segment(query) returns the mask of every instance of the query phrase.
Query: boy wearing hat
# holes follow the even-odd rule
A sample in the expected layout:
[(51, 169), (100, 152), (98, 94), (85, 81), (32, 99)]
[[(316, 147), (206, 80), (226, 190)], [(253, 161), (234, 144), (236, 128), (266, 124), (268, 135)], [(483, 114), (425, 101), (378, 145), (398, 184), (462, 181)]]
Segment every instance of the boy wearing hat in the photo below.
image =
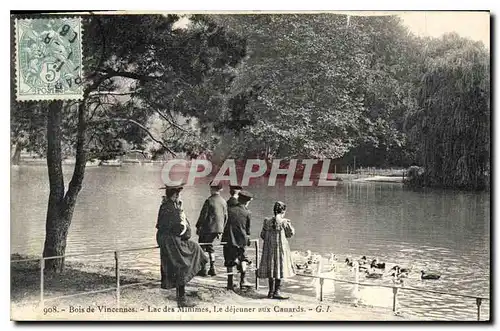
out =
[(179, 307), (191, 307), (195, 305), (188, 301), (185, 294), (185, 286), (204, 266), (208, 261), (201, 247), (194, 241), (190, 239), (191, 232), (189, 222), (183, 210), (180, 195), (183, 188), (180, 184), (179, 186), (167, 186), (160, 189), (165, 189), (165, 195), (159, 210), (157, 224), (156, 223), (157, 232), (156, 239), (160, 248), (161, 266), (161, 288), (166, 289), (175, 287), (177, 291), (176, 296)]
[(234, 266), (236, 266), (241, 273), (240, 288), (252, 286), (246, 280), (246, 271), (249, 261), (245, 254), (245, 249), (250, 243), (251, 212), (249, 211), (248, 206), (250, 202), (253, 198), (252, 194), (246, 191), (241, 191), (238, 196), (237, 203), (228, 207), (228, 220), (222, 237), (222, 241), (226, 242), (223, 249), (225, 264), (229, 273), (228, 278), (227, 288), (231, 290), (233, 289), (233, 275), (231, 275)]
[(227, 204), (228, 208), (233, 205), (237, 205), (238, 203), (238, 196), (240, 192), (242, 189), (242, 187), (238, 185), (230, 185), (230, 193), (231, 197), (227, 200)]
[[(196, 226), (199, 239), (199, 243), (209, 243), (201, 247), (208, 253), (210, 262), (210, 268), (207, 275), (216, 276), (215, 265), (215, 257), (213, 243), (215, 239), (220, 239), (226, 223), (228, 215), (226, 201), (221, 197), (222, 185), (219, 183), (210, 182), (211, 195), (205, 202), (200, 213)], [(207, 276), (206, 265), (199, 273), (200, 276)]]

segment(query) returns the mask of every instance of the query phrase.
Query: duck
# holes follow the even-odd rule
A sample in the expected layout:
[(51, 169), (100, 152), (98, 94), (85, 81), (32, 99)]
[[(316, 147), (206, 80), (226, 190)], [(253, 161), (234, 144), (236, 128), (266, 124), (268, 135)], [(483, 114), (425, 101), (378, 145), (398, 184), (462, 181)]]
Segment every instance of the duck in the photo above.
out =
[(336, 255), (332, 253), (330, 253), (330, 255), (327, 262), (328, 262), (328, 272), (330, 272), (336, 269), (335, 264), (335, 262), (337, 259)]
[(329, 263), (332, 263), (337, 260), (337, 256), (333, 253), (330, 253), (328, 260)]
[(412, 269), (412, 267), (400, 267), (399, 265), (395, 265), (389, 270), (391, 271), (395, 271), (397, 273), (410, 273)]
[(385, 269), (386, 265), (386, 263), (379, 263), (377, 259), (376, 259), (372, 260), (372, 261), (370, 265), (372, 268), (379, 269)]
[(359, 271), (366, 271), (369, 267), (369, 266), (365, 264), (366, 265), (362, 265), (357, 261), (353, 261), (348, 258), (346, 258), (345, 263), (350, 267), (354, 267), (354, 265), (357, 265)]
[(360, 260), (359, 259), (359, 264), (362, 265), (367, 264), (367, 258), (366, 256), (362, 256)]
[(439, 274), (426, 273), (424, 270), (421, 270), (421, 279), (433, 280), (437, 280), (440, 279), (441, 275)]
[(335, 264), (331, 263), (327, 268), (326, 270), (327, 274), (329, 272), (335, 271), (336, 269), (336, 268)]
[(310, 264), (315, 263), (313, 264), (319, 263), (322, 258), (322, 256), (318, 254), (313, 254), (315, 255), (311, 255), (308, 259), (308, 263)]
[[(367, 260), (366, 256), (363, 256), (362, 258), (357, 261), (357, 262), (359, 265), (363, 265), (367, 264)], [(350, 259), (349, 257), (347, 258), (346, 258), (345, 262), (349, 264), (349, 266), (352, 266), (352, 264), (354, 261), (354, 259)], [(332, 254), (335, 258), (336, 259), (335, 255), (332, 252)]]
[[(292, 259), (296, 266), (301, 266), (307, 264), (309, 260), (310, 261), (312, 254), (313, 253), (309, 250), (308, 249), (305, 253), (297, 251), (292, 251)], [(300, 269), (300, 267), (297, 268)]]
[(302, 269), (306, 269), (307, 268), (307, 264), (301, 264), (295, 263), (295, 267), (300, 270)]
[(310, 266), (306, 266), (305, 270), (303, 272), (306, 274), (312, 274), (313, 272), (313, 270), (308, 267)]

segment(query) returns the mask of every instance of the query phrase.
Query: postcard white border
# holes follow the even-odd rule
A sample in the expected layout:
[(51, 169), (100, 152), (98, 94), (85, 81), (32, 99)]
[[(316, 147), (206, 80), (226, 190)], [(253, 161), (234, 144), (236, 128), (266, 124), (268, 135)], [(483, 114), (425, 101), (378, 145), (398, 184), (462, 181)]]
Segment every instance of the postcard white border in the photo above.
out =
[[(26, 0), (21, 2), (16, 2), (17, 9), (21, 10), (62, 8), (70, 10), (80, 10), (90, 8), (97, 8), (107, 10), (118, 8), (128, 10), (188, 10), (247, 10), (251, 9), (268, 10), (284, 9), (291, 10), (358, 10), (362, 9), (379, 10), (397, 9), (410, 10), (492, 10), (493, 14), (499, 14), (499, 1), (476, 0), (472, 2), (461, 2), (449, 0), (438, 1), (432, 0), (408, 1), (402, 2), (395, 0), (380, 0), (375, 2), (370, 0), (341, 2), (336, 2), (316, 0), (302, 1), (280, 1), (256, 0), (246, 3), (232, 0), (216, 1), (188, 0), (161, 4), (157, 1), (115, 1), (89, 0), (84, 3), (80, 2), (43, 1)], [(1, 224), (4, 236), (10, 235), (10, 146), (5, 142), (10, 141), (10, 118), (8, 109), (10, 109), (10, 79), (10, 68), (5, 65), (1, 67), (4, 72), (2, 83), (2, 90), (4, 105), (3, 110), (0, 114), (0, 122), (3, 126), (0, 148), (0, 154), (2, 158), (1, 169), (5, 177), (0, 193), (0, 210), (2, 210)], [(133, 324), (129, 326), (123, 325), (101, 325), (107, 328), (116, 327), (121, 328), (146, 327), (163, 328), (167, 327), (171, 330), (183, 330), (204, 328), (218, 330), (222, 328), (238, 329), (243, 327), (252, 328), (258, 325), (250, 323), (246, 325), (213, 325), (203, 326), (199, 324), (184, 325), (180, 324), (174, 325), (153, 324), (141, 325)], [(2, 314), (2, 329), (13, 329), (16, 324), (9, 322), (10, 314), (10, 295), (4, 295), (0, 310)], [(10, 44), (10, 29), (7, 24), (3, 24), (1, 45), (3, 45), (1, 54), (4, 65), (10, 60), (10, 48), (4, 46)], [(318, 327), (328, 329), (335, 327), (354, 329), (368, 328), (386, 328), (387, 324), (355, 325), (332, 325), (326, 324)], [(430, 330), (456, 326), (447, 324), (432, 325), (426, 324), (421, 326), (402, 324), (396, 324), (397, 329), (416, 328)], [(4, 238), (3, 242), (3, 257), (2, 264), (8, 271), (10, 246), (10, 242)], [(257, 326), (272, 329), (288, 328), (307, 329), (310, 325), (299, 324), (294, 326), (288, 325), (271, 324)], [(39, 328), (53, 328), (53, 324), (23, 325), (24, 330), (35, 330)], [(10, 272), (5, 272), (0, 274), (4, 285), (10, 284)], [(495, 155), (498, 155), (500, 143), (498, 134), (494, 135)], [(87, 329), (89, 325), (74, 325), (70, 326), (80, 330)], [(494, 239), (498, 238), (499, 226), (495, 226)], [(495, 258), (494, 264), (498, 265), (499, 254), (492, 253)], [(493, 45), (498, 44), (498, 31), (494, 36)], [(498, 270), (493, 281), (498, 289)], [(469, 324), (466, 328), (479, 329), (481, 325), (473, 326)], [(493, 92), (497, 97), (499, 88), (497, 83)], [(495, 119), (494, 128), (498, 127), (499, 115)], [(498, 320), (498, 305), (495, 305), (495, 316)], [(8, 2), (2, 2), (1, 7), (7, 7)], [(495, 173), (498, 168), (498, 162), (495, 162)], [(497, 184), (498, 176), (494, 176), (495, 180), (494, 184)], [(494, 202), (500, 201), (497, 195)], [(3, 10), (4, 16), (7, 10)]]

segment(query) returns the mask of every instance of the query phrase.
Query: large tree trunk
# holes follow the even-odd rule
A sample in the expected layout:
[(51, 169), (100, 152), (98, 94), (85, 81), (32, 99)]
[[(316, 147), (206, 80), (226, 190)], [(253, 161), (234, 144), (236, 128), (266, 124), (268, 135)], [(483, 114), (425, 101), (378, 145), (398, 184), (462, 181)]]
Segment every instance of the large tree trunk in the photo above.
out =
[[(46, 234), (43, 255), (45, 257), (63, 255), (65, 251), (67, 230), (69, 229), (70, 220), (63, 219), (62, 212), (65, 206), (63, 201), (64, 195), (64, 181), (62, 169), (61, 150), (61, 140), (62, 132), (61, 128), (62, 106), (62, 101), (53, 101), (49, 106), (47, 124), (47, 162), (50, 190), (46, 220)], [(54, 259), (52, 260), (47, 260), (46, 267), (55, 271), (61, 271), (65, 262), (61, 259)]]
[[(61, 132), (62, 101), (54, 101), (49, 105), (49, 110), (47, 124), (47, 162), (50, 186), (50, 190), (46, 222), (46, 235), (43, 254), (44, 257), (61, 256), (65, 254), (67, 234), (70, 226), (76, 201), (78, 194), (81, 189), (84, 175), (86, 159), (86, 155), (84, 147), (85, 141), (85, 132), (86, 128), (85, 119), (84, 102), (80, 102), (78, 113), (77, 145), (75, 169), (66, 194), (65, 196), (64, 180), (62, 169), (61, 146), (62, 130)], [(64, 268), (64, 258), (54, 259), (46, 260), (45, 266), (48, 271), (61, 272)]]

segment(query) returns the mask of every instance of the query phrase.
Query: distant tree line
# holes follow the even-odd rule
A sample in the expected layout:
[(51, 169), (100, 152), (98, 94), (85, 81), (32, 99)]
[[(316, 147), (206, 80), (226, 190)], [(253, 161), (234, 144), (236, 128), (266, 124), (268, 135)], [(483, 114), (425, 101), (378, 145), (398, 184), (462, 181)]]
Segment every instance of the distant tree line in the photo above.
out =
[(225, 146), (225, 154), (238, 157), (261, 155), (267, 158), (340, 158), (343, 163), (365, 167), (420, 166), (424, 171), (418, 183), (423, 186), (477, 190), (483, 190), (489, 186), (490, 168), (490, 54), (484, 45), (453, 34), (447, 34), (440, 38), (420, 38), (410, 33), (397, 16), (348, 16), (323, 14), (319, 15), (228, 15), (214, 17), (216, 21), (246, 38), (248, 46), (248, 55), (244, 60), (233, 83), (224, 126), (233, 143), (230, 149)]

